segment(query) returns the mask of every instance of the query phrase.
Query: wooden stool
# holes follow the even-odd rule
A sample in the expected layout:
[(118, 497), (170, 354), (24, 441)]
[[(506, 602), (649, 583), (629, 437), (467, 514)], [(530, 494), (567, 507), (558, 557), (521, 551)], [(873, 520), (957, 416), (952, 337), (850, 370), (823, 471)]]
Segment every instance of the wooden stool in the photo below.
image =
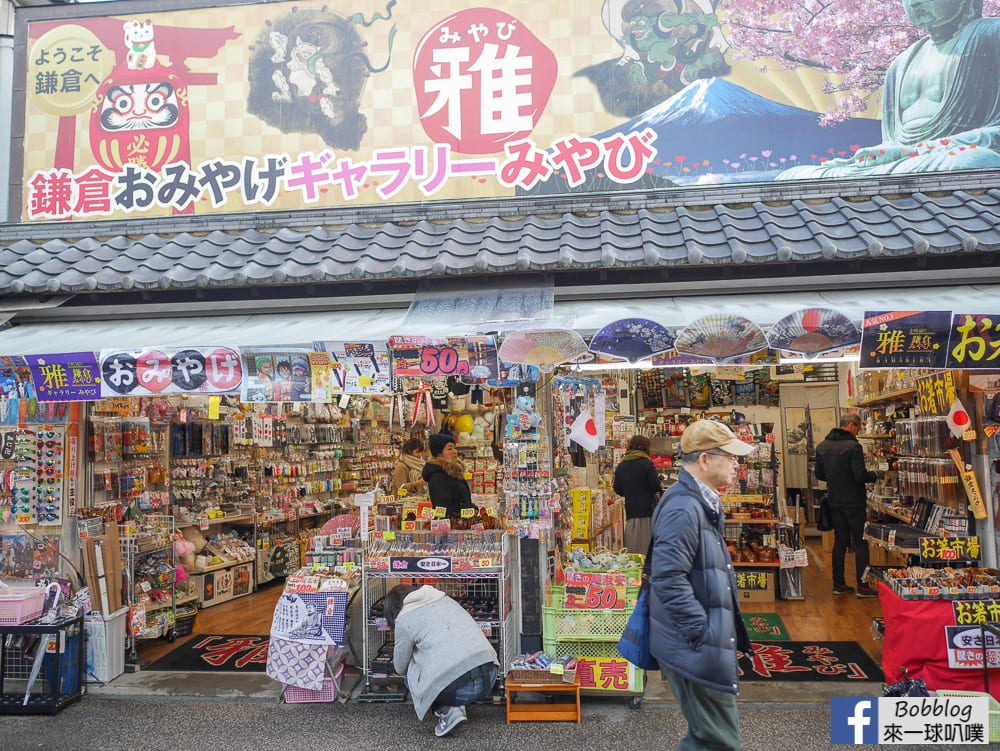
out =
[[(572, 684), (564, 682), (538, 683), (523, 683), (507, 681), (506, 688), (507, 723), (518, 721), (573, 721), (580, 725), (581, 719), (580, 696), (579, 682), (577, 678)], [(571, 703), (541, 704), (543, 703), (515, 704), (512, 697), (516, 693), (569, 694), (575, 700)]]

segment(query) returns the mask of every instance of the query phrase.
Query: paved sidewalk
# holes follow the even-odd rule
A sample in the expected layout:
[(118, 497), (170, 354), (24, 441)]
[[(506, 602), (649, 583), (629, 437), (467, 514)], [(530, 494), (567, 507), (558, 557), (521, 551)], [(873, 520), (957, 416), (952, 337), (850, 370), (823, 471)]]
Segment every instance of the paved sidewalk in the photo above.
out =
[[(192, 751), (226, 751), (307, 749), (311, 751), (407, 751), (436, 748), (457, 751), (510, 751), (514, 749), (544, 749), (548, 751), (671, 751), (686, 731), (682, 717), (675, 707), (644, 704), (636, 710), (622, 702), (588, 701), (583, 707), (583, 723), (505, 723), (504, 707), (479, 705), (469, 708), (469, 721), (445, 739), (434, 738), (432, 718), (419, 723), (409, 704), (279, 704), (271, 699), (233, 701), (156, 698), (132, 699), (89, 696), (52, 717), (4, 717), (0, 722), (0, 746), (6, 751), (81, 751)], [(829, 745), (829, 703), (763, 704), (743, 702), (740, 707), (742, 751), (808, 751), (842, 748)], [(929, 746), (894, 746), (915, 751)]]
[[(90, 684), (88, 690), (91, 697), (136, 699), (141, 698), (175, 698), (277, 701), (282, 687), (264, 673), (244, 672), (236, 673), (214, 672), (143, 672), (124, 674), (105, 686)], [(741, 684), (740, 703), (814, 704), (829, 707), (830, 698), (836, 696), (876, 696), (881, 694), (882, 683), (748, 681)], [(647, 673), (647, 685), (642, 700), (643, 706), (658, 706), (673, 705), (674, 701), (670, 688), (658, 673)], [(344, 682), (350, 687), (358, 677), (347, 677)], [(594, 702), (607, 701), (595, 697)]]
[[(280, 685), (262, 673), (190, 673), (149, 671), (124, 675), (104, 687), (90, 684), (84, 701), (51, 718), (6, 717), (1, 721), (0, 744), (5, 751), (24, 751), (37, 748), (58, 751), (142, 749), (146, 751), (228, 750), (297, 748), (318, 751), (349, 748), (353, 751), (406, 751), (436, 747), (465, 751), (508, 751), (522, 747), (552, 751), (670, 751), (687, 730), (666, 684), (654, 673), (650, 678), (640, 708), (629, 707), (629, 701), (596, 697), (584, 700), (582, 723), (506, 723), (503, 706), (477, 705), (469, 710), (469, 721), (448, 738), (435, 739), (431, 720), (419, 724), (409, 703), (279, 704)], [(740, 701), (742, 751), (797, 751), (834, 748), (829, 742), (829, 697), (879, 695), (882, 684), (765, 682), (743, 683)], [(929, 746), (896, 746), (902, 749), (923, 749)]]

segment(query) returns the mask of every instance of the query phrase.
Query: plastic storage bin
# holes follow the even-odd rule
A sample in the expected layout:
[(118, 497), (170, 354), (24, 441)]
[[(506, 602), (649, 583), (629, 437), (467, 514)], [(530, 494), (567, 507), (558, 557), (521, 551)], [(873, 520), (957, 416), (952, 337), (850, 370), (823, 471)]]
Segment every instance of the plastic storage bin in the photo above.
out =
[(91, 614), (86, 617), (84, 625), (86, 634), (86, 676), (88, 682), (106, 683), (116, 678), (124, 672), (126, 644), (126, 621), (128, 609), (122, 608), (107, 616), (97, 612)]
[(325, 676), (322, 689), (316, 690), (308, 689), (286, 684), (283, 693), (285, 703), (322, 703), (335, 701), (338, 697), (345, 667), (345, 662), (340, 662), (334, 672), (334, 677)]
[(18, 625), (42, 616), (47, 591), (43, 588), (0, 588), (0, 625)]

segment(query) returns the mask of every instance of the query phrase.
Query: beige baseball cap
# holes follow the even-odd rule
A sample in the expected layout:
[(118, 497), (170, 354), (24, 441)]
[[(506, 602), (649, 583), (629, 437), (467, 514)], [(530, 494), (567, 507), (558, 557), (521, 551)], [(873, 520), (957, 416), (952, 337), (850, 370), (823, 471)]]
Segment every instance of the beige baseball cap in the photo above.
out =
[(754, 449), (753, 445), (740, 440), (726, 425), (718, 421), (707, 419), (701, 419), (689, 424), (684, 430), (681, 437), (681, 452), (685, 454), (714, 450), (720, 450), (736, 456), (745, 456), (751, 453)]

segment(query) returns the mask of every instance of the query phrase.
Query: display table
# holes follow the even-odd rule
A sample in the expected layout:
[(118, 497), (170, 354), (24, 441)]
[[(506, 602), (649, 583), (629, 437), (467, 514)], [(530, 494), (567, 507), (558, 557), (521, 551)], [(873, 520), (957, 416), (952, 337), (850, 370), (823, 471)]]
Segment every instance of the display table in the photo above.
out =
[[(570, 721), (579, 724), (581, 720), (580, 687), (578, 675), (573, 683), (559, 682), (533, 683), (506, 681), (506, 692), (507, 723), (518, 721)], [(515, 703), (514, 693), (540, 693), (546, 695), (568, 695), (571, 701), (567, 703)]]
[[(945, 626), (955, 626), (953, 603), (949, 600), (904, 600), (884, 584), (879, 583), (878, 593), (885, 624), (885, 630), (882, 666), (886, 683), (890, 684), (902, 679), (902, 668), (906, 668), (909, 677), (922, 679), (929, 689), (984, 691), (984, 670), (954, 669), (949, 667), (945, 631)], [(994, 698), (1000, 699), (1000, 669), (990, 669), (989, 674), (989, 689)]]

